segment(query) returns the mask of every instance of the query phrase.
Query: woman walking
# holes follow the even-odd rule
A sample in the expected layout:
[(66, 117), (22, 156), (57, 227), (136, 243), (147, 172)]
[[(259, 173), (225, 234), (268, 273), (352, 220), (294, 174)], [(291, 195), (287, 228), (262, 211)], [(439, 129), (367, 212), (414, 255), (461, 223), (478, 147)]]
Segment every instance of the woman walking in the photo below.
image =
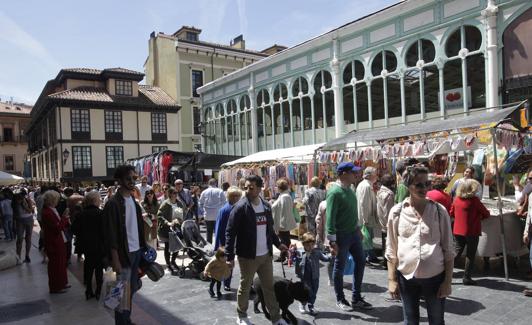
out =
[[(103, 279), (103, 261), (105, 254), (104, 246), (103, 213), (100, 207), (101, 197), (98, 191), (91, 191), (85, 197), (83, 203), (83, 211), (77, 216), (76, 225), (79, 225), (78, 237), (79, 247), (85, 257), (84, 266), (84, 282), (86, 286), (85, 296), (87, 300), (93, 297), (99, 298), (101, 291)], [(92, 281), (94, 273), (96, 280), (96, 291), (94, 292), (92, 288)]]
[(475, 179), (466, 179), (457, 187), (456, 196), (451, 207), (451, 215), (454, 219), (454, 227), (453, 231), (456, 241), (456, 253), (455, 264), (457, 259), (461, 256), (467, 245), (463, 282), (464, 285), (476, 285), (476, 281), (472, 280), (471, 276), (473, 271), (476, 253), (480, 234), (481, 236), (481, 220), (489, 217), (490, 213), (482, 203), (476, 194), (480, 185)]
[(428, 168), (421, 166), (415, 165), (407, 168), (402, 180), (408, 188), (410, 196), (393, 207), (389, 215), (387, 227), (386, 256), (388, 263), (388, 269), (389, 291), (393, 299), (401, 298), (403, 305), (404, 324), (419, 324), (420, 319), (419, 312), (420, 298), (424, 297), (428, 315), (429, 324), (444, 324), (444, 316), (445, 298), (451, 294), (451, 286), (454, 258), (454, 250), (449, 215), (443, 206), (426, 198), (427, 191), (431, 184), (428, 178)]
[(144, 218), (144, 235), (147, 243), (149, 243), (151, 247), (156, 247), (157, 233), (157, 215), (159, 208), (159, 203), (157, 199), (155, 191), (152, 189), (150, 189), (145, 192), (145, 196), (142, 205), (145, 213)]
[(167, 267), (173, 275), (177, 274), (178, 267), (175, 263), (177, 256), (177, 252), (170, 254), (169, 247), (169, 232), (183, 221), (183, 217), (186, 211), (185, 204), (178, 199), (178, 193), (174, 188), (170, 187), (168, 190), (168, 199), (163, 202), (159, 208), (157, 215), (159, 227), (158, 230), (158, 240), (164, 243), (164, 256)]
[(48, 258), (48, 266), (49, 288), (50, 293), (65, 293), (67, 288), (69, 288), (67, 276), (67, 269), (66, 246), (67, 239), (64, 232), (69, 222), (67, 218), (61, 218), (56, 208), (60, 198), (60, 194), (52, 190), (48, 190), (43, 195), (43, 204), (42, 219), (44, 231), (44, 245)]
[[(290, 232), (297, 227), (297, 224), (294, 215), (294, 203), (290, 194), (288, 181), (283, 178), (277, 181), (276, 185), (280, 194), (276, 201), (272, 204), (272, 213), (274, 224), (274, 230), (278, 235), (281, 243), (289, 247), (291, 242), (290, 237)], [(282, 259), (280, 257), (278, 261)]]
[(34, 222), (33, 205), (31, 201), (27, 196), (25, 190), (21, 190), (20, 192), (15, 194), (13, 201), (13, 212), (16, 219), (16, 227), (17, 233), (16, 250), (18, 261), (21, 261), (22, 244), (25, 240), (25, 256), (24, 263), (30, 263), (30, 252), (33, 228)]

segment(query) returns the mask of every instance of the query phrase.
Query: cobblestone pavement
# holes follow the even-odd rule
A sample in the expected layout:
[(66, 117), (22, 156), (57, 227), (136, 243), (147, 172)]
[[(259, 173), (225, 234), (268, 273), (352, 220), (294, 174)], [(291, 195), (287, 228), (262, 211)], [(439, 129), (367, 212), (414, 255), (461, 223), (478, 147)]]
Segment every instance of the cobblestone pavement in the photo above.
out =
[[(239, 279), (239, 270), (236, 266), (232, 283), (233, 291), (225, 294), (222, 300), (211, 299), (207, 291), (209, 282), (203, 282), (189, 274), (183, 279), (168, 274), (158, 282), (154, 283), (146, 279), (140, 292), (134, 299), (145, 318), (141, 316), (139, 311), (134, 310), (133, 320), (139, 324), (148, 321), (163, 324), (234, 324), (236, 320), (236, 291)], [(529, 313), (532, 307), (532, 298), (524, 297), (521, 292), (529, 283), (512, 277), (509, 282), (505, 282), (501, 259), (492, 259), (491, 270), (484, 275), (477, 272), (475, 277), (478, 281), (478, 286), (465, 286), (461, 284), (462, 269), (455, 269), (452, 296), (446, 300), (446, 324), (530, 324)], [(299, 320), (299, 324), (326, 324), (377, 323), (402, 324), (402, 309), (399, 303), (387, 302), (387, 270), (366, 267), (363, 285), (363, 294), (366, 300), (373, 304), (374, 309), (370, 311), (343, 312), (336, 307), (333, 288), (328, 286), (327, 267), (322, 264), (319, 290), (316, 305), (320, 312), (316, 317), (299, 314), (297, 302), (292, 305), (290, 309)], [(255, 324), (270, 324), (262, 314), (254, 314), (251, 299), (248, 314)], [(528, 264), (526, 260), (522, 260), (520, 267), (511, 269), (511, 276), (522, 275)], [(344, 282), (346, 297), (350, 297), (351, 278), (345, 275)], [(296, 279), (294, 269), (285, 266), (287, 278)], [(282, 277), (281, 263), (274, 263), (274, 274)], [(421, 321), (427, 323), (426, 310), (423, 305), (421, 309)], [(481, 263), (477, 269), (482, 269)], [(164, 264), (160, 255), (159, 260)]]
[[(201, 281), (188, 272), (186, 278), (181, 278), (167, 274), (157, 283), (143, 277), (143, 288), (134, 298), (133, 321), (138, 324), (235, 324), (236, 316), (236, 290), (239, 278), (238, 265), (235, 269), (232, 287), (233, 291), (224, 295), (223, 299), (219, 301), (210, 298), (207, 292), (208, 282)], [(69, 279), (73, 287), (64, 295), (48, 295), (46, 265), (40, 263), (39, 254), (35, 248), (32, 252), (32, 263), (23, 265), (0, 272), (0, 308), (14, 303), (44, 301), (49, 305), (49, 311), (33, 317), (23, 317), (18, 321), (8, 324), (96, 324), (101, 325), (113, 323), (112, 313), (100, 306), (93, 300), (86, 302), (83, 296), (84, 289), (82, 283), (82, 263), (76, 261), (75, 256), (69, 268)], [(461, 285), (462, 269), (456, 268), (452, 296), (446, 301), (446, 324), (530, 324), (529, 313), (532, 308), (532, 299), (523, 296), (521, 292), (530, 283), (520, 279), (528, 266), (528, 262), (523, 259), (518, 267), (510, 266), (511, 278), (509, 282), (504, 281), (502, 259), (492, 259), (491, 271), (485, 274), (479, 271), (475, 275), (479, 285), (467, 287)], [(402, 310), (400, 304), (385, 301), (387, 271), (366, 267), (363, 288), (363, 296), (376, 307), (370, 311), (341, 312), (336, 306), (332, 287), (328, 287), (328, 280), (325, 264), (321, 269), (320, 287), (316, 304), (320, 312), (316, 317), (300, 314), (296, 303), (289, 308), (299, 320), (299, 324), (337, 324), (370, 323), (397, 324), (402, 323)], [(270, 324), (262, 314), (254, 314), (250, 300), (249, 316), (256, 325)], [(348, 298), (351, 278), (346, 275), (343, 282)], [(294, 268), (285, 268), (287, 278), (295, 279)], [(274, 263), (275, 275), (282, 276), (281, 263)], [(426, 310), (422, 306), (421, 311), (422, 322), (427, 323)], [(3, 245), (1, 249), (13, 249), (13, 245)], [(163, 264), (162, 250), (157, 259)], [(0, 312), (0, 323), (4, 323)], [(477, 270), (482, 269), (480, 264)]]

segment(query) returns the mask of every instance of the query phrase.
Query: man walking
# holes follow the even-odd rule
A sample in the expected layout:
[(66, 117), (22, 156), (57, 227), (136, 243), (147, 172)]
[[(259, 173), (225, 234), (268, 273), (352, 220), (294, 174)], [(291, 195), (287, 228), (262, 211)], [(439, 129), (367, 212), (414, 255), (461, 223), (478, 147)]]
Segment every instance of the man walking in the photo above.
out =
[(273, 219), (270, 205), (263, 200), (259, 195), (263, 186), (263, 181), (259, 176), (251, 175), (246, 178), (245, 186), (246, 196), (236, 203), (230, 215), (226, 232), (226, 253), (228, 262), (234, 267), (234, 258), (237, 254), (241, 275), (240, 284), (237, 295), (237, 324), (246, 325), (252, 324), (247, 316), (247, 312), (250, 290), (255, 273), (257, 273), (261, 281), (265, 302), (271, 316), (272, 324), (283, 325), (287, 323), (280, 317), (279, 308), (273, 289), (273, 268), (272, 259), (273, 253), (272, 244), (279, 248), (282, 254), (287, 251), (287, 247), (280, 242), (273, 229)]
[(364, 261), (365, 259), (362, 244), (362, 235), (358, 226), (357, 207), (357, 199), (351, 187), (356, 179), (355, 173), (362, 169), (349, 162), (339, 163), (337, 167), (338, 179), (337, 184), (332, 186), (327, 192), (326, 227), (327, 237), (330, 242), (330, 246), (332, 250), (336, 255), (333, 268), (334, 288), (338, 307), (344, 311), (352, 311), (351, 305), (345, 298), (343, 290), (343, 275), (345, 264), (348, 254), (352, 255), (355, 265), (352, 286), (352, 304), (354, 308), (368, 309), (372, 309), (372, 305), (364, 300), (361, 295), (361, 289), (364, 272)]
[[(135, 187), (135, 170), (133, 166), (127, 165), (121, 165), (116, 168), (114, 178), (118, 180), (119, 186), (117, 193), (109, 199), (104, 208), (104, 219), (106, 235), (106, 243), (108, 246), (111, 259), (111, 264), (113, 269), (117, 274), (118, 280), (128, 281), (131, 287), (131, 300), (133, 295), (138, 289), (138, 268), (142, 254), (142, 250), (146, 245), (143, 234), (143, 222), (141, 208), (134, 199), (131, 194)], [(130, 319), (131, 311), (131, 303), (129, 310), (115, 311), (115, 324), (132, 324)]]
[(179, 179), (176, 179), (174, 183), (175, 187), (176, 192), (177, 191), (179, 199), (184, 203), (186, 207), (186, 211), (184, 211), (185, 215), (183, 216), (183, 220), (186, 220), (193, 219), (193, 210), (194, 202), (192, 198), (192, 196), (189, 190), (185, 188), (184, 189), (184, 184), (183, 180)]
[(144, 200), (146, 191), (150, 190), (153, 188), (149, 185), (148, 184), (148, 180), (147, 176), (142, 176), (141, 179), (141, 183), (136, 185), (140, 192), (141, 196), (140, 200)]
[(199, 201), (199, 205), (200, 211), (204, 211), (203, 216), (206, 223), (207, 233), (207, 241), (212, 244), (212, 238), (216, 222), (216, 218), (219, 210), (223, 207), (226, 201), (225, 194), (223, 190), (217, 187), (217, 179), (211, 178), (208, 182), (209, 187), (201, 193)]
[[(373, 187), (378, 178), (377, 171), (375, 167), (367, 167), (363, 173), (363, 180), (357, 185), (356, 194), (358, 206), (358, 210), (359, 226), (366, 225), (372, 244), (373, 242), (373, 231), (379, 224), (377, 218), (377, 203), (376, 194)], [(365, 250), (366, 261), (369, 263), (379, 263), (372, 247)]]

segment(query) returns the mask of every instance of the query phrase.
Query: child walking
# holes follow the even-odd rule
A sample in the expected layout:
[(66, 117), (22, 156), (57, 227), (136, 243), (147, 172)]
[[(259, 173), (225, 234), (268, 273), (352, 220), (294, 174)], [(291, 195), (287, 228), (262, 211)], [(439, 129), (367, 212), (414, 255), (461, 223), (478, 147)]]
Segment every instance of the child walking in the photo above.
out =
[[(206, 276), (210, 278), (211, 280), (208, 292), (212, 298), (217, 297), (217, 299), (222, 299), (221, 286), (222, 282), (232, 274), (230, 268), (226, 262), (225, 252), (223, 247), (219, 247), (215, 254), (215, 257), (210, 260), (206, 267), (204, 272)], [(214, 286), (216, 283), (216, 296), (214, 290)]]
[[(319, 286), (319, 260), (326, 262), (330, 261), (330, 257), (323, 254), (321, 250), (317, 247), (315, 238), (312, 234), (307, 232), (302, 237), (302, 243), (304, 248), (304, 252), (297, 254), (299, 255), (296, 260), (296, 274), (310, 290), (308, 305), (300, 304), (299, 309), (301, 313), (308, 313), (314, 316), (318, 313), (314, 306), (316, 299)], [(308, 312), (306, 308), (306, 307), (308, 307)]]

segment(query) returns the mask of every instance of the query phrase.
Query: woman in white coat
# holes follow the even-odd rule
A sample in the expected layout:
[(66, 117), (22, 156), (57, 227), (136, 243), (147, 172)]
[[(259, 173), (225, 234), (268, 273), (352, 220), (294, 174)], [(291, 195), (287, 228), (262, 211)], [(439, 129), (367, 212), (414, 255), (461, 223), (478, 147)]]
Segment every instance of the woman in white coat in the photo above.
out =
[(298, 226), (294, 214), (294, 202), (290, 194), (288, 181), (284, 178), (280, 178), (276, 183), (278, 191), (281, 193), (272, 206), (272, 212), (274, 223), (274, 229), (278, 236), (282, 244), (285, 244), (288, 248), (290, 245), (290, 232)]

